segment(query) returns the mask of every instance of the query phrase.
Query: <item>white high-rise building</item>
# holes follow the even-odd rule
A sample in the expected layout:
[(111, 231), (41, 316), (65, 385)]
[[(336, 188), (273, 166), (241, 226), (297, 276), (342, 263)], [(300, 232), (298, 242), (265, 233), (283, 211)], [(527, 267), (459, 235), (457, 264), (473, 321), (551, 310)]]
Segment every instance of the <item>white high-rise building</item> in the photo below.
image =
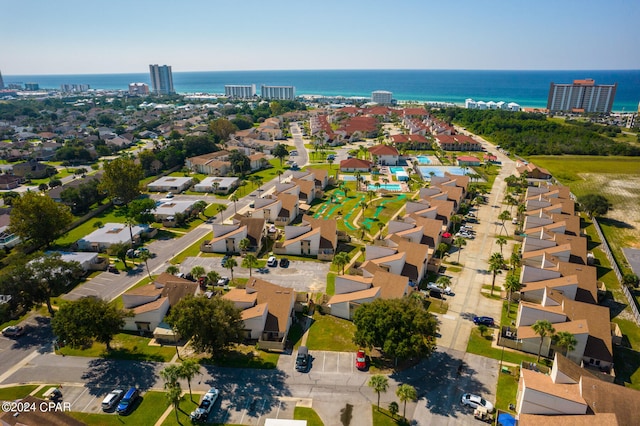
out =
[(151, 81), (154, 94), (159, 95), (166, 95), (175, 93), (173, 82), (171, 66), (164, 65), (162, 66), (155, 64), (153, 65), (149, 65)]
[(225, 85), (225, 96), (230, 98), (241, 99), (253, 99), (256, 95), (256, 87), (255, 83), (250, 85)]
[(371, 101), (378, 104), (385, 105), (389, 105), (392, 103), (392, 99), (393, 95), (392, 92), (380, 90), (376, 90), (378, 91), (373, 91), (371, 95)]
[(0, 73), (0, 90), (3, 90), (5, 88), (3, 78), (1, 72)]
[(610, 85), (596, 85), (594, 79), (586, 79), (582, 80), (574, 80), (572, 84), (559, 84), (551, 83), (548, 98), (547, 109), (551, 112), (558, 111), (581, 112), (590, 112), (607, 113), (611, 112), (617, 87), (617, 83)]
[(295, 86), (273, 86), (261, 85), (261, 97), (265, 99), (282, 100), (295, 100)]

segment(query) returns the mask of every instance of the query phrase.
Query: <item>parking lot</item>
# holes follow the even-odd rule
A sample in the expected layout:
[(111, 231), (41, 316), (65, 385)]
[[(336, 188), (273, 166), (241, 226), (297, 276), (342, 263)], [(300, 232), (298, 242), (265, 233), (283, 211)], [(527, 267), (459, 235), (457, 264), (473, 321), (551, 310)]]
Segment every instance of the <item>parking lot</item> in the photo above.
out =
[[(276, 267), (265, 268), (269, 273), (260, 273), (255, 269), (252, 270), (252, 276), (268, 281), (281, 286), (294, 289), (299, 292), (324, 292), (326, 289), (326, 278), (331, 264), (323, 262), (305, 261), (292, 260), (288, 268)], [(230, 270), (221, 265), (222, 257), (188, 257), (179, 267), (181, 272), (186, 274), (195, 266), (203, 266), (207, 272), (215, 270), (222, 276), (230, 277)], [(235, 257), (238, 264), (234, 269), (234, 278), (249, 278), (249, 270), (240, 266), (242, 261), (240, 256)]]
[[(71, 409), (73, 411), (91, 413), (103, 413), (101, 406), (101, 403), (104, 398), (112, 389), (106, 387), (102, 389), (98, 389), (99, 393), (96, 395), (91, 393), (89, 388), (84, 386), (78, 386), (66, 385), (60, 388), (62, 395), (62, 400), (66, 403), (70, 403)], [(55, 386), (47, 385), (41, 390), (46, 391)]]
[[(355, 367), (355, 352), (340, 352), (318, 351), (308, 351), (312, 358), (310, 372), (317, 372), (327, 374), (331, 373), (342, 374), (350, 374), (358, 371)], [(294, 375), (307, 373), (300, 373), (295, 371), (295, 357), (293, 356), (286, 360), (287, 363), (285, 367), (288, 373)]]
[[(289, 419), (293, 419), (294, 409), (299, 402), (305, 403), (302, 399), (285, 397), (275, 398), (264, 398), (258, 395), (239, 395), (243, 401), (242, 405), (238, 407), (235, 403), (228, 398), (223, 398), (221, 402), (216, 404), (208, 420), (213, 423), (230, 424), (257, 425), (264, 425), (266, 418)], [(228, 395), (235, 399), (236, 395)]]

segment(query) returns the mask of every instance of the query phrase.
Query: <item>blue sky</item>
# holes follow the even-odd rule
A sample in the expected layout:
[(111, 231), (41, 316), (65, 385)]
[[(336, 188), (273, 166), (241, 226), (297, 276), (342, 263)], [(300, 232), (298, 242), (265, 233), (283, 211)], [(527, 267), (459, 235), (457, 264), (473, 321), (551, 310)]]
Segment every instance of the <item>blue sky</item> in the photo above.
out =
[(5, 75), (34, 74), (66, 74), (147, 72), (149, 63), (168, 64), (178, 71), (316, 69), (504, 69), (508, 70), (597, 69), (640, 69), (640, 37), (637, 30), (640, 19), (640, 2), (624, 0), (547, 0), (529, 1), (505, 0), (363, 0), (325, 0), (321, 1), (263, 0), (222, 1), (218, 0), (102, 0), (3, 0), (0, 5), (2, 20), (0, 27), (0, 71)]

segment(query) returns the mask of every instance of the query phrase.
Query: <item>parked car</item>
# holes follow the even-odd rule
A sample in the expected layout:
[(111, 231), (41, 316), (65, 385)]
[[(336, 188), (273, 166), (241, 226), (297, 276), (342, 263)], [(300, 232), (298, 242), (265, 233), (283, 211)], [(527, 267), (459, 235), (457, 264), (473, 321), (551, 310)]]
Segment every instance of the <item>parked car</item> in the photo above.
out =
[(135, 387), (131, 387), (122, 398), (118, 405), (116, 409), (117, 413), (121, 415), (128, 414), (133, 408), (140, 396), (139, 390)]
[(442, 288), (435, 283), (431, 282), (427, 284), (427, 290), (439, 293), (443, 293), (449, 296), (452, 292), (451, 287), (448, 287)]
[(227, 277), (221, 277), (217, 282), (217, 286), (221, 286), (223, 287), (229, 284), (229, 278)]
[(219, 395), (219, 391), (215, 388), (211, 388), (204, 396), (198, 407), (192, 412), (191, 411), (190, 417), (192, 421), (199, 421), (206, 422), (211, 411)]
[(310, 355), (306, 346), (300, 346), (298, 350), (298, 355), (297, 353), (295, 367), (297, 371), (301, 372), (305, 372), (309, 370), (310, 366)]
[(18, 337), (23, 335), (25, 331), (23, 326), (15, 325), (14, 326), (10, 326), (6, 327), (2, 330), (2, 335), (6, 337)]
[(292, 156), (296, 156), (298, 155), (298, 151), (296, 150), (294, 150), (290, 152), (289, 155)]
[(114, 389), (102, 400), (101, 406), (103, 411), (110, 411), (114, 409), (118, 404), (122, 398), (124, 394), (124, 390), (120, 389)]
[(107, 269), (108, 272), (116, 274), (119, 274), (119, 271), (115, 265), (116, 264), (110, 264)]
[(171, 192), (169, 192), (166, 194), (166, 198), (173, 198), (174, 196), (175, 195)]
[(364, 350), (360, 349), (356, 354), (355, 365), (358, 370), (365, 370), (366, 368), (366, 356)]
[(490, 317), (486, 316), (474, 316), (473, 320), (474, 324), (478, 325), (482, 324), (488, 326), (494, 326), (494, 319)]
[(283, 268), (287, 268), (288, 267), (290, 263), (288, 259), (286, 258), (282, 258), (279, 263), (279, 266)]
[(475, 394), (466, 393), (462, 395), (461, 402), (464, 405), (469, 406), (475, 409), (481, 407), (486, 409), (490, 414), (494, 409), (494, 405), (490, 402), (486, 400)]
[(274, 256), (270, 256), (267, 261), (267, 266), (272, 267), (276, 267), (278, 266), (278, 262), (276, 257)]

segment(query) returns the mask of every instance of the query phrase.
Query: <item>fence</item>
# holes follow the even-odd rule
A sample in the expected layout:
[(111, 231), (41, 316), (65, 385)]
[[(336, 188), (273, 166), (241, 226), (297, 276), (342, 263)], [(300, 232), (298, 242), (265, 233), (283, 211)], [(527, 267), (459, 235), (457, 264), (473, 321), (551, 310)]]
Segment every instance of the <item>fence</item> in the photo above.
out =
[(597, 233), (602, 243), (601, 248), (609, 261), (614, 272), (618, 280), (627, 299), (635, 320), (638, 325), (640, 325), (640, 314), (635, 297), (630, 292), (626, 285), (622, 285), (623, 277), (611, 252), (606, 239), (595, 217), (593, 217), (592, 220)]

